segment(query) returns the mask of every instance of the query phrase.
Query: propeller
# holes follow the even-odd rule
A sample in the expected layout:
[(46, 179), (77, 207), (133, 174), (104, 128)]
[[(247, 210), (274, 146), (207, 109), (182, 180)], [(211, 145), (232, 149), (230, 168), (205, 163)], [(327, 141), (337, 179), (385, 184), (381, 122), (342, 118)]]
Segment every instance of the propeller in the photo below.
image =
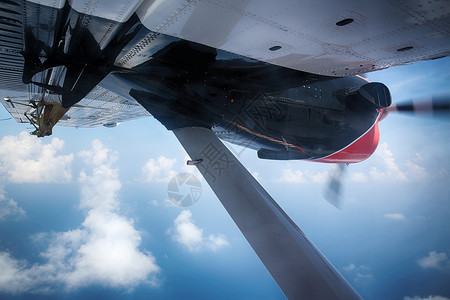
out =
[(336, 164), (331, 171), (328, 182), (327, 187), (324, 194), (324, 198), (331, 204), (340, 209), (341, 203), (342, 189), (343, 183), (347, 169), (347, 164), (342, 163), (340, 164)]
[(435, 96), (410, 99), (402, 101), (387, 108), (387, 112), (413, 113), (416, 115), (420, 115), (437, 117), (441, 117), (450, 116), (450, 95), (439, 95)]
[[(415, 116), (434, 117), (432, 118), (450, 120), (450, 95), (435, 95), (427, 97), (417, 98), (400, 101), (398, 103), (386, 108), (385, 113), (380, 120), (384, 119), (390, 112), (407, 113), (412, 114)], [(337, 164), (330, 173), (327, 185), (324, 194), (324, 198), (335, 207), (340, 208), (341, 204), (343, 181), (344, 183), (347, 165), (343, 163), (344, 164)]]

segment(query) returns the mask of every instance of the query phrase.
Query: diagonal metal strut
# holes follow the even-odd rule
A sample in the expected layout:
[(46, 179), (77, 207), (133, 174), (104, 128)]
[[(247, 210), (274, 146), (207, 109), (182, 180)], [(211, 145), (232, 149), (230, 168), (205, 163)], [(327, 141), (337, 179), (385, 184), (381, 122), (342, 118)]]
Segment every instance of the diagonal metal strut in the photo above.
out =
[(224, 145), (210, 129), (196, 127), (189, 127), (172, 130), (192, 159), (200, 162), (196, 165), (206, 180), (247, 240), (288, 299), (362, 299), (358, 294), (312, 243), (273, 199), (229, 150)]

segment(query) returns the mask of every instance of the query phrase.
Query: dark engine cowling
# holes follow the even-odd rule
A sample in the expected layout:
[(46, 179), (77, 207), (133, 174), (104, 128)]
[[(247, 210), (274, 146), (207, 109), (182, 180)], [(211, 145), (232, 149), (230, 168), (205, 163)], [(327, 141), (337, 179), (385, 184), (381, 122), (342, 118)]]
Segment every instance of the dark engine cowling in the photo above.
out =
[(362, 100), (368, 101), (374, 105), (379, 109), (385, 108), (390, 106), (392, 102), (390, 93), (388, 88), (384, 84), (376, 82), (368, 83), (360, 87), (357, 92), (357, 97)]

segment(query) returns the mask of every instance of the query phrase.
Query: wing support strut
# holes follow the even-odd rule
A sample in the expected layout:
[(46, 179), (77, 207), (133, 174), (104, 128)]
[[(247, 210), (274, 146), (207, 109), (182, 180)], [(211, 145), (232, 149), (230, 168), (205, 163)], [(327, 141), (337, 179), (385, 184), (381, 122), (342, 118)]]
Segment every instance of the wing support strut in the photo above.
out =
[(198, 127), (188, 127), (172, 130), (193, 161), (199, 162), (195, 164), (256, 253), (288, 299), (362, 299), (342, 276), (320, 252), (281, 208), (230, 151), (225, 146), (211, 130)]

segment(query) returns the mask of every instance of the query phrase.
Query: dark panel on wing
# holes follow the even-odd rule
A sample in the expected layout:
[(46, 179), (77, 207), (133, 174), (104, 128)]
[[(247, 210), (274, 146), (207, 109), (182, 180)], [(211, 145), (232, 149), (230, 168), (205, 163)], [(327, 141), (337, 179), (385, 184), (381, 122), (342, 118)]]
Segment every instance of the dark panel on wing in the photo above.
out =
[(26, 87), (22, 82), (22, 76), (24, 59), (21, 54), (20, 54), (24, 47), (23, 32), (23, 1), (11, 0), (7, 2), (1, 2), (0, 17), (0, 89), (6, 89), (18, 91), (26, 91)]

